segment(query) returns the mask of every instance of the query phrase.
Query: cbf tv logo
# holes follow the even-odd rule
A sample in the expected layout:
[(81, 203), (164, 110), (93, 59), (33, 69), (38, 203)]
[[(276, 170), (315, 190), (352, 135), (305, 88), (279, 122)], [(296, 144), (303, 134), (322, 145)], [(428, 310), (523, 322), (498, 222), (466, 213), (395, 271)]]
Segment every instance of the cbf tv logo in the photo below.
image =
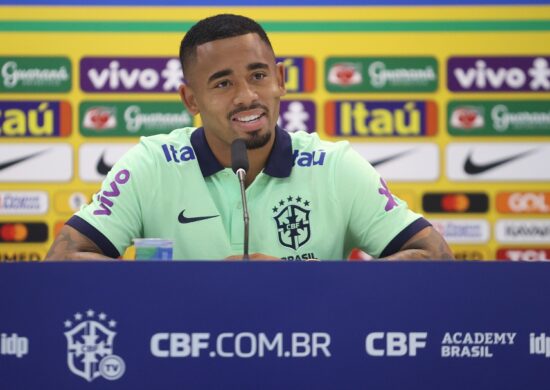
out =
[(295, 197), (290, 196), (279, 201), (272, 209), (278, 230), (278, 237), (281, 244), (286, 247), (296, 250), (309, 241), (311, 234), (309, 215), (311, 210), (309, 208), (310, 202), (299, 196)]
[(90, 382), (101, 376), (108, 380), (115, 380), (121, 378), (125, 371), (125, 362), (118, 356), (113, 354), (113, 346), (116, 333), (113, 329), (116, 327), (116, 321), (112, 319), (108, 320), (107, 315), (101, 311), (97, 316), (94, 310), (89, 309), (83, 314), (78, 312), (74, 314), (73, 318), (65, 321), (64, 326), (69, 330), (64, 333), (67, 339), (67, 361), (70, 371), (76, 375), (85, 379)]

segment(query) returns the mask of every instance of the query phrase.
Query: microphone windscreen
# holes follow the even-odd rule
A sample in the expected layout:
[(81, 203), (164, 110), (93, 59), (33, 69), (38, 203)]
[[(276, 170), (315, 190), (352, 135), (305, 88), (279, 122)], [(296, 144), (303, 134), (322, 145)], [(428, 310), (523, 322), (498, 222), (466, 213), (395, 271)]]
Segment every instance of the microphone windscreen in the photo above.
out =
[(231, 152), (232, 170), (236, 173), (238, 169), (243, 169), (247, 172), (249, 168), (249, 165), (245, 141), (242, 139), (235, 139), (232, 143), (231, 148)]

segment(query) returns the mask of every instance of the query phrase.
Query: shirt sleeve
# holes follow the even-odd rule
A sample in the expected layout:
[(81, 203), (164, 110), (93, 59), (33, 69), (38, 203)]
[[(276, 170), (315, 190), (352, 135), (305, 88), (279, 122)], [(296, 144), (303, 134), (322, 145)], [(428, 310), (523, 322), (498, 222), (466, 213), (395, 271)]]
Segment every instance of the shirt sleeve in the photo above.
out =
[(404, 243), (411, 237), (429, 224), (422, 216), (410, 210), (405, 202), (392, 194), (387, 184), (369, 162), (350, 147), (349, 143), (345, 142), (341, 156), (336, 165), (334, 175), (336, 198), (340, 205), (343, 215), (347, 217), (348, 224), (346, 232), (345, 249), (347, 254), (354, 248), (359, 248), (374, 257), (386, 256), (399, 250)]
[(93, 196), (91, 203), (82, 207), (67, 223), (92, 240), (107, 256), (118, 257), (132, 244), (132, 239), (142, 236), (143, 228), (142, 211), (147, 202), (146, 196), (147, 188), (152, 188), (155, 182), (153, 173), (154, 161), (152, 155), (148, 150), (148, 146), (143, 140), (131, 149), (117, 161), (102, 183), (100, 191)]

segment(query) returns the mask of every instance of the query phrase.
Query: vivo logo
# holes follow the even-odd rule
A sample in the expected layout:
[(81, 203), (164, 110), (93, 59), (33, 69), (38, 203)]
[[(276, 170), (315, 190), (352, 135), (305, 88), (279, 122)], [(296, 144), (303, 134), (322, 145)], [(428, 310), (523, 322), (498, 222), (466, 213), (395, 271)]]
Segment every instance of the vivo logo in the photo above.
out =
[(494, 69), (488, 68), (486, 62), (481, 60), (475, 62), (475, 68), (469, 68), (466, 70), (459, 68), (455, 70), (455, 77), (464, 88), (469, 89), (474, 85), (478, 88), (485, 88), (489, 86), (497, 89), (505, 85), (509, 86), (510, 88), (517, 89), (524, 85), (526, 81), (526, 74), (520, 69), (515, 67), (510, 69), (502, 68)]
[(91, 92), (175, 92), (184, 80), (179, 60), (171, 58), (96, 58), (90, 57), (81, 59), (81, 86), (84, 91)]
[(120, 194), (120, 190), (118, 185), (124, 185), (129, 181), (130, 177), (130, 173), (127, 169), (123, 169), (116, 174), (113, 181), (109, 183), (110, 189), (105, 189), (97, 195), (97, 198), (99, 209), (94, 210), (93, 215), (111, 215), (112, 212), (111, 209), (114, 205), (114, 202), (112, 198), (117, 198)]
[(453, 91), (464, 91), (469, 90), (486, 91), (550, 91), (550, 70), (548, 57), (457, 57), (449, 59), (448, 65), (448, 77), (449, 89)]

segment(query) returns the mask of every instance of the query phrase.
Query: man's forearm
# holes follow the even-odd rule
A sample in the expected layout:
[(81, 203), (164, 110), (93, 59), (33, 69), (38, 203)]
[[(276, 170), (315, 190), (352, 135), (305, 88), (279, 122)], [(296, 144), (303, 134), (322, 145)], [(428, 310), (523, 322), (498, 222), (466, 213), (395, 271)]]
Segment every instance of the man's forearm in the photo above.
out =
[(98, 247), (89, 240), (85, 238), (78, 232), (74, 229), (68, 226), (64, 226), (61, 230), (59, 234), (54, 241), (44, 260), (113, 260), (113, 259), (104, 255)]
[(424, 229), (415, 235), (408, 241), (403, 246), (400, 251), (384, 258), (388, 260), (453, 260), (454, 258), (451, 250), (446, 242), (440, 234), (432, 227), (429, 227)]

